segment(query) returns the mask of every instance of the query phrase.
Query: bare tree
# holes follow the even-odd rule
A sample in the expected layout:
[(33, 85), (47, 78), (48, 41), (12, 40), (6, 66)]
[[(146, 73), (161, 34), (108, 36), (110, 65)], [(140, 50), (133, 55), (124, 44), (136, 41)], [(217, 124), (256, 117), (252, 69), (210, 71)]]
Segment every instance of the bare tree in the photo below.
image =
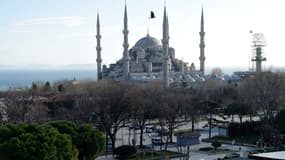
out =
[(251, 111), (251, 109), (249, 105), (245, 103), (243, 103), (237, 100), (237, 101), (230, 104), (224, 109), (224, 114), (231, 115), (232, 115), (232, 123), (233, 121), (233, 117), (234, 115), (238, 115), (238, 116), (240, 120), (240, 124), (242, 124), (243, 120), (242, 119), (243, 117), (249, 115)]
[(243, 91), (244, 94), (249, 102), (253, 102), (251, 103), (258, 107), (256, 108), (263, 112), (265, 120), (269, 122), (273, 119), (275, 111), (279, 109), (280, 102), (281, 98), (284, 93), (284, 83), (285, 78), (284, 73), (263, 72), (263, 73), (258, 74), (248, 79), (242, 83)]
[(189, 116), (191, 120), (191, 130), (194, 131), (195, 129), (195, 124), (198, 120), (200, 116), (201, 112), (201, 104), (199, 98), (194, 94), (196, 93), (192, 94), (187, 93), (184, 98), (183, 103), (183, 108), (182, 108), (185, 112), (187, 115), (185, 116)]
[(132, 117), (135, 123), (140, 129), (140, 147), (144, 146), (143, 145), (143, 130), (147, 121), (155, 118), (153, 107), (159, 105), (161, 101), (160, 101), (162, 93), (161, 87), (155, 83), (151, 83), (149, 84), (139, 84), (131, 88), (133, 89), (129, 92), (129, 94), (130, 100), (132, 108)]
[(183, 123), (177, 119), (180, 117), (183, 117), (182, 113), (182, 109), (184, 102), (183, 103), (184, 97), (184, 95), (181, 90), (173, 89), (169, 89), (167, 93), (162, 96), (162, 99), (161, 104), (156, 106), (157, 107), (159, 107), (155, 113), (157, 113), (159, 120), (161, 126), (167, 127), (168, 131), (162, 130), (162, 133), (160, 133), (166, 137), (166, 141), (165, 150), (167, 149), (168, 143), (168, 142), (173, 143), (173, 135), (174, 129), (178, 128)]
[(7, 108), (8, 121), (11, 122), (15, 123), (18, 122), (25, 122), (26, 120), (26, 116), (29, 111), (29, 105), (30, 103), (29, 98), (31, 98), (28, 90), (18, 91), (11, 90), (6, 93), (6, 98), (5, 96)]
[(40, 123), (47, 122), (48, 120), (48, 107), (46, 105), (38, 104), (33, 104), (28, 106), (28, 111), (25, 116), (26, 116), (25, 121), (27, 122)]
[(128, 91), (131, 85), (123, 82), (113, 81), (99, 81), (94, 84), (95, 85), (90, 88), (89, 87), (90, 95), (95, 96), (96, 99), (95, 104), (95, 112), (99, 119), (106, 133), (109, 137), (112, 143), (112, 148), (114, 151), (115, 147), (116, 139), (116, 134), (120, 128), (124, 127), (124, 122), (129, 118), (130, 114), (130, 106), (128, 96)]
[(201, 83), (196, 87), (197, 95), (199, 97), (200, 101), (200, 105), (203, 112), (205, 114), (208, 116), (209, 136), (210, 139), (211, 137), (211, 132), (213, 124), (214, 117), (213, 116), (215, 115), (222, 114), (221, 110), (220, 110), (223, 99), (225, 83), (219, 80), (208, 80), (208, 81)]

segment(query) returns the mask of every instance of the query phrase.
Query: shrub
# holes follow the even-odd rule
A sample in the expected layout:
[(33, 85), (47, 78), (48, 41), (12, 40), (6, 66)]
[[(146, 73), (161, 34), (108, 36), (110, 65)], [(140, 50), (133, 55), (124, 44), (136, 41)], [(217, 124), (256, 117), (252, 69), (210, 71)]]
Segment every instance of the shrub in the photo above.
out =
[(213, 146), (215, 150), (222, 145), (221, 144), (219, 141), (214, 141), (213, 143), (212, 141), (212, 146)]
[(118, 147), (114, 150), (114, 154), (118, 156), (116, 158), (120, 160), (127, 159), (129, 158), (136, 153), (136, 148), (132, 146), (125, 145)]
[(285, 134), (285, 109), (284, 109), (280, 111), (276, 116), (274, 120), (274, 125), (277, 130), (283, 134)]
[(71, 137), (68, 135), (59, 133), (56, 129), (49, 125), (36, 125), (18, 124), (13, 125), (2, 125), (0, 130), (6, 130), (5, 134), (1, 134), (1, 139), (6, 138), (6, 140), (0, 142), (0, 160), (42, 160), (46, 159), (51, 160), (76, 160), (78, 152), (74, 145), (72, 143)]
[(80, 159), (93, 160), (102, 152), (105, 143), (103, 134), (93, 127), (94, 126), (83, 124), (75, 124), (71, 122), (65, 121), (58, 121), (45, 124), (34, 125), (32, 124), (14, 124), (4, 125), (0, 126), (0, 159), (3, 160), (75, 160)]
[(241, 124), (237, 123), (230, 123), (230, 124), (228, 128), (228, 135), (231, 137), (237, 137), (252, 136), (256, 136), (260, 135), (260, 131), (257, 129), (264, 123), (259, 121), (257, 122), (245, 122)]
[(213, 149), (212, 147), (203, 147), (198, 150), (200, 151), (209, 151)]

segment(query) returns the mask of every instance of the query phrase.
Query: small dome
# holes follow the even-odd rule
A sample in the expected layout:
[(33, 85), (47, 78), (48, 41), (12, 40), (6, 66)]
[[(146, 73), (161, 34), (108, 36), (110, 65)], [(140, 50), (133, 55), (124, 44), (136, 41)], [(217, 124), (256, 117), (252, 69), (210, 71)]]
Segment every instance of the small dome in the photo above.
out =
[(151, 48), (155, 47), (160, 46), (160, 41), (155, 38), (148, 35), (146, 37), (142, 38), (138, 41), (136, 42), (135, 47), (140, 47), (145, 49), (147, 48)]

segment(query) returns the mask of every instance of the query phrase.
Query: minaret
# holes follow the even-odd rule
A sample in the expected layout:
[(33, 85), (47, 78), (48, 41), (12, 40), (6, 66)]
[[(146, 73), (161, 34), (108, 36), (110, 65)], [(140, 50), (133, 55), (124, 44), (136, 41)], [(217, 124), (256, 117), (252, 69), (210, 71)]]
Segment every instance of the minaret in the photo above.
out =
[(199, 33), (200, 35), (200, 46), (199, 44), (200, 50), (200, 58), (199, 56), (200, 64), (200, 70), (204, 76), (205, 70), (205, 59), (206, 59), (204, 50), (205, 48), (204, 35), (205, 37), (204, 26), (204, 18), (203, 13), (203, 9), (202, 7), (201, 20), (201, 29)]
[(96, 37), (97, 41), (97, 48), (96, 46), (97, 54), (97, 60), (96, 58), (97, 66), (97, 80), (102, 80), (102, 70), (101, 65), (102, 61), (101, 54), (101, 44), (100, 39), (101, 41), (100, 29), (100, 25), (99, 14), (97, 11), (97, 33)]
[(125, 3), (124, 19), (124, 30), (123, 28), (124, 41), (123, 45), (124, 49), (123, 54), (123, 63), (124, 61), (123, 68), (123, 76), (125, 80), (128, 80), (129, 78), (129, 62), (130, 60), (128, 50), (129, 45), (128, 42), (128, 33), (129, 33), (128, 29), (128, 25), (127, 22), (128, 24), (127, 13), (127, 7)]
[(169, 57), (168, 53), (169, 45), (169, 30), (168, 17), (166, 13), (166, 6), (164, 6), (164, 10), (163, 25), (163, 37), (162, 41), (164, 54), (163, 71), (163, 88), (165, 92), (169, 86)]

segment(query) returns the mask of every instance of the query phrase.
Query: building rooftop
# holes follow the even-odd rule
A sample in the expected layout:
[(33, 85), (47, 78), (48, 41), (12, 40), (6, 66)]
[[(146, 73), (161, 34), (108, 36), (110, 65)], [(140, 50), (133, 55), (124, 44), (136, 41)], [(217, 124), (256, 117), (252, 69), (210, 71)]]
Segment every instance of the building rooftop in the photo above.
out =
[(160, 41), (155, 38), (148, 35), (147, 36), (142, 38), (136, 42), (135, 47), (141, 47), (145, 49), (155, 47), (161, 46)]

